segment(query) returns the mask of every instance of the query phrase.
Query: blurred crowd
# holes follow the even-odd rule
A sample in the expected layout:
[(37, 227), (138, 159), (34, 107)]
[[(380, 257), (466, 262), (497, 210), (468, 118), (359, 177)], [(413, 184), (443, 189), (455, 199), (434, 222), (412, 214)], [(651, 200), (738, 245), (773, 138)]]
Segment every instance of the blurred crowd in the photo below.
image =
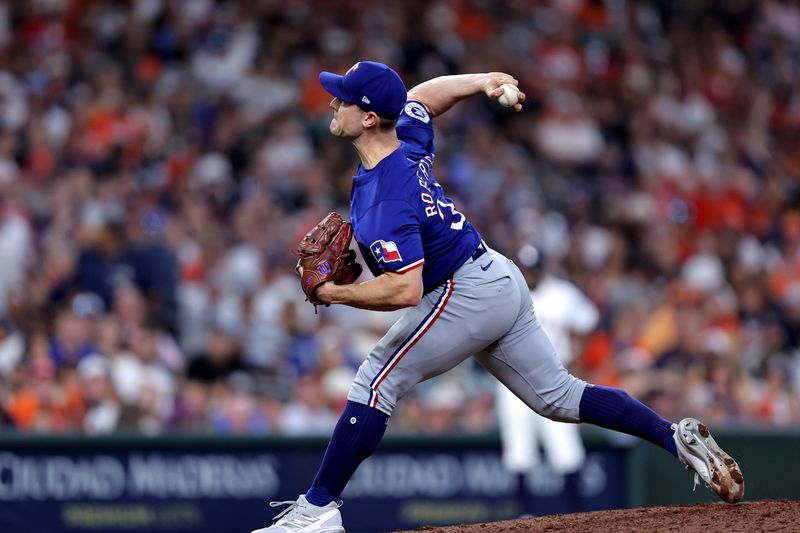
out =
[[(438, 75), (494, 70), (515, 74), (528, 97), (523, 112), (514, 114), (478, 96), (437, 119), (437, 178), (492, 247), (515, 259), (526, 245), (542, 251), (548, 274), (572, 280), (600, 310), (599, 327), (575, 342), (574, 373), (598, 384), (621, 386), (669, 417), (698, 416), (712, 424), (800, 425), (800, 7), (790, 1), (470, 0), (375, 2), (364, 0), (140, 0), (136, 1), (19, 0), (0, 3), (0, 425), (28, 432), (169, 432), (327, 434), (337, 419), (356, 368), (399, 313), (364, 312), (336, 306), (315, 311), (300, 291), (291, 251), (305, 232), (332, 208), (346, 213), (356, 160), (349, 143), (328, 137), (329, 98), (316, 81), (319, 70), (345, 71), (359, 58), (386, 62), (399, 71), (409, 87)], [(495, 432), (492, 379), (469, 360), (452, 372), (417, 387), (395, 412), (390, 433)]]

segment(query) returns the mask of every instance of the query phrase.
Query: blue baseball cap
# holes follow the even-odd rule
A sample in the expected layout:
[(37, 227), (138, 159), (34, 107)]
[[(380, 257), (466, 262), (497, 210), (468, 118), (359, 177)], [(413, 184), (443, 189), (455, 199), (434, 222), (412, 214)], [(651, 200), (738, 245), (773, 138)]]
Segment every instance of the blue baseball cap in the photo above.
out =
[(375, 112), (378, 116), (393, 120), (398, 118), (406, 102), (407, 92), (403, 82), (397, 73), (385, 64), (371, 61), (361, 61), (352, 66), (344, 76), (324, 71), (320, 73), (319, 78), (321, 84), (329, 93), (343, 101), (357, 105), (362, 109)]

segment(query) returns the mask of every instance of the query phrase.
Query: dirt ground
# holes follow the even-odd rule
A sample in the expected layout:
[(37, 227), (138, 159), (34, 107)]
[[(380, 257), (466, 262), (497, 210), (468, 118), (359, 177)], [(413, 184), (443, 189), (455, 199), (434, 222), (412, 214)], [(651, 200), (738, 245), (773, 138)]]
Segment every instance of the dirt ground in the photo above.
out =
[(517, 533), (560, 532), (564, 531), (633, 532), (671, 531), (685, 533), (717, 533), (800, 532), (800, 501), (786, 500), (765, 500), (735, 504), (720, 503), (644, 508), (549, 516), (500, 522), (444, 527), (419, 527), (415, 532), (436, 533)]

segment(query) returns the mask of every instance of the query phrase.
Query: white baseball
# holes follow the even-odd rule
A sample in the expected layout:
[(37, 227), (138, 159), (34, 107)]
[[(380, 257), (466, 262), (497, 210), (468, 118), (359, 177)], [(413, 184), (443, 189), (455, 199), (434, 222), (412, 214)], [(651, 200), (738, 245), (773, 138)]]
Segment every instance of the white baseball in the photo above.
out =
[(518, 95), (519, 91), (517, 87), (511, 84), (505, 84), (501, 85), (503, 92), (498, 98), (498, 102), (505, 107), (512, 107), (518, 103)]

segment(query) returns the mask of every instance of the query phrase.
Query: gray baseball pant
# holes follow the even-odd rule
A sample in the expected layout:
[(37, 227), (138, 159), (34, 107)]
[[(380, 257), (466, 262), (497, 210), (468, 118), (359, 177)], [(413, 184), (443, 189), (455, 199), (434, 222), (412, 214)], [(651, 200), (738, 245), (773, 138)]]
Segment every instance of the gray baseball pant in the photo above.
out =
[(401, 317), (375, 346), (359, 369), (348, 395), (348, 400), (374, 407), (390, 416), (399, 399), (416, 384), (445, 372), (472, 355), (483, 366), (536, 412), (550, 419), (567, 422), (579, 422), (579, 405), (586, 383), (567, 372), (535, 316), (529, 290), (521, 272), (513, 262), (498, 252), (489, 249), (475, 260), (469, 259), (442, 285), (424, 296), (421, 302)]

